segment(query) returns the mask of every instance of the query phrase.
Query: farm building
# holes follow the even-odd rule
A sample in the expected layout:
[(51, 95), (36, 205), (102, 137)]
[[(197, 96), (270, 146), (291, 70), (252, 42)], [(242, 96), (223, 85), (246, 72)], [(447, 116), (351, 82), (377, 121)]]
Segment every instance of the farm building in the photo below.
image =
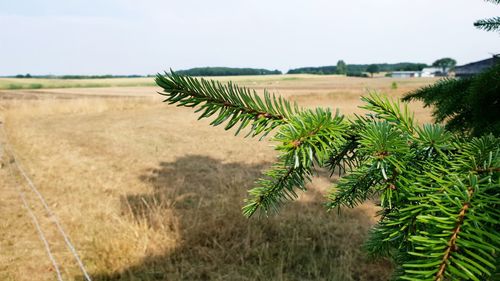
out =
[(455, 76), (458, 77), (469, 77), (480, 73), (500, 62), (500, 54), (496, 54), (498, 55), (493, 55), (493, 57), (491, 58), (475, 62), (470, 63), (462, 66), (457, 66), (455, 69)]
[(432, 67), (429, 67), (422, 69), (422, 71), (395, 71), (391, 73), (391, 77), (396, 78), (402, 78), (423, 77), (428, 77), (443, 76), (442, 69), (440, 68)]
[(391, 77), (396, 78), (407, 78), (416, 77), (420, 77), (420, 72), (418, 71), (395, 71), (391, 73)]
[(428, 68), (423, 68), (421, 72), (419, 77), (429, 77), (442, 76), (442, 70), (441, 68), (433, 67), (426, 67)]

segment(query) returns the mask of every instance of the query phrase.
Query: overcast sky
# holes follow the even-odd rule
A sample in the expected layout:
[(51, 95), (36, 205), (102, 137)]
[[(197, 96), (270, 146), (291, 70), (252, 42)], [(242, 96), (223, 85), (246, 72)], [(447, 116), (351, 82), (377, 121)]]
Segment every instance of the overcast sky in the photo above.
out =
[(409, 62), (431, 63), (440, 57), (453, 57), (461, 64), (489, 57), (493, 53), (500, 53), (500, 33), (477, 30), (472, 25), (475, 20), (500, 15), (500, 7), (481, 0), (268, 0), (143, 0), (139, 1), (125, 0), (48, 0), (42, 1), (0, 0), (0, 76), (22, 73), (44, 74), (153, 74), (170, 68), (181, 69), (202, 66), (254, 67), (285, 70), (306, 66), (335, 65), (340, 58), (348, 63)]

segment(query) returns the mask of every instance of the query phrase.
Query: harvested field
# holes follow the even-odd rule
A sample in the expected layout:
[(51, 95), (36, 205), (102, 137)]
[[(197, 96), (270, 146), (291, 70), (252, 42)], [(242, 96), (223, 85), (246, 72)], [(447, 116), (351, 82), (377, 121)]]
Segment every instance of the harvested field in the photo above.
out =
[[(23, 206), (16, 187), (20, 187), (27, 195), (28, 202), (40, 219), (57, 261), (62, 265), (64, 280), (82, 280), (82, 274), (34, 195), (29, 190), (15, 166), (6, 144), (12, 149), (69, 234), (94, 280), (387, 280), (393, 268), (388, 261), (366, 257), (360, 247), (375, 220), (376, 205), (368, 202), (354, 209), (345, 209), (339, 214), (325, 211), (323, 194), (337, 181), (320, 172), (309, 186), (309, 191), (284, 207), (279, 214), (271, 217), (246, 219), (241, 214), (241, 207), (248, 188), (274, 160), (276, 155), (270, 142), (236, 136), (220, 127), (209, 127), (209, 120), (198, 121), (192, 110), (163, 104), (156, 87), (131, 87), (125, 82), (104, 88), (77, 88), (0, 91), (0, 141), (1, 154), (0, 187), (0, 280), (55, 280), (55, 273), (33, 225)], [(369, 90), (378, 90), (396, 99), (406, 92), (431, 83), (437, 79), (350, 78), (337, 76), (286, 75), (281, 76), (217, 78), (223, 81), (231, 80), (260, 91), (264, 88), (295, 101), (305, 107), (327, 106), (340, 109), (344, 114), (361, 113), (359, 97)], [(421, 108), (421, 104), (411, 104), (419, 122), (430, 122), (429, 110)], [(397, 89), (391, 88), (392, 82), (397, 82)]]

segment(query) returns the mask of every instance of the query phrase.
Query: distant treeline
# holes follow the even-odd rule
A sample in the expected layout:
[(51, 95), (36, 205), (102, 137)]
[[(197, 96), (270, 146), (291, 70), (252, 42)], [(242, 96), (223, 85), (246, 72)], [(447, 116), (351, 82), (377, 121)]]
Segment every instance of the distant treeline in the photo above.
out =
[(60, 76), (57, 78), (64, 79), (99, 79), (118, 78), (136, 78), (145, 77), (147, 76), (137, 75), (62, 75), (64, 76)]
[[(349, 76), (367, 77), (366, 72), (370, 72), (369, 67), (378, 67), (376, 72), (409, 71), (419, 71), (428, 66), (424, 63), (411, 63), (407, 62), (391, 64), (386, 63), (374, 64), (346, 64), (342, 61), (338, 61), (343, 63), (335, 66), (306, 67), (291, 69), (286, 74), (345, 74)], [(193, 76), (231, 76), (254, 75), (270, 75), (283, 74), (278, 70), (274, 70), (251, 68), (210, 67), (199, 67), (185, 70), (181, 70), (175, 71), (179, 74)], [(121, 78), (127, 78), (150, 77), (155, 75), (32, 75), (28, 74), (20, 74), (13, 76), (6, 76), (13, 78), (33, 78), (56, 79), (98, 79)]]
[(120, 78), (130, 78), (147, 77), (149, 76), (137, 75), (32, 75), (28, 73), (29, 74), (22, 75), (24, 74), (19, 74), (14, 76), (10, 76), (10, 77), (15, 78), (31, 78), (52, 79), (99, 79)]
[(175, 72), (182, 75), (199, 76), (229, 76), (250, 75), (263, 75), (282, 74), (282, 72), (278, 70), (257, 69), (251, 68), (240, 68), (218, 67), (202, 67), (198, 68), (194, 68), (186, 70), (180, 70)]
[[(427, 64), (421, 63), (408, 63), (403, 63), (389, 64), (387, 63), (375, 64), (380, 72), (403, 71), (420, 71), (427, 66)], [(287, 72), (287, 74), (303, 74), (301, 73), (310, 74), (338, 74), (337, 66), (323, 66), (319, 67), (307, 67), (292, 69)], [(370, 65), (368, 64), (347, 64), (347, 76), (357, 76), (364, 72), (368, 72), (367, 69)]]

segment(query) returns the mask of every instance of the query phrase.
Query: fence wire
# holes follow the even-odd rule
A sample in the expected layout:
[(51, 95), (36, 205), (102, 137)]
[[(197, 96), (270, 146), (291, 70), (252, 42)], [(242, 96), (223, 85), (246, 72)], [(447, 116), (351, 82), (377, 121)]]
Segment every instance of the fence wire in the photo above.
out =
[[(4, 145), (4, 150), (9, 152), (13, 159), (13, 163), (27, 182), (31, 190), (35, 193), (42, 204), (45, 210), (56, 226), (59, 232), (62, 236), (66, 244), (71, 252), (84, 276), (86, 281), (92, 281), (76, 249), (72, 243), (69, 237), (63, 228), (57, 217), (52, 210), (51, 210), (42, 194), (41, 194), (25, 171), (16, 154), (12, 148), (8, 144), (6, 139)], [(42, 231), (34, 213), (32, 211), (27, 204), (23, 191), (18, 187), (19, 193), (28, 212), (32, 218), (41, 238), (45, 245), (48, 254), (56, 270), (58, 276), (58, 280), (62, 281), (61, 275), (57, 264), (54, 259), (47, 241)], [(7, 137), (5, 130), (1, 124), (0, 124), (4, 137)]]

